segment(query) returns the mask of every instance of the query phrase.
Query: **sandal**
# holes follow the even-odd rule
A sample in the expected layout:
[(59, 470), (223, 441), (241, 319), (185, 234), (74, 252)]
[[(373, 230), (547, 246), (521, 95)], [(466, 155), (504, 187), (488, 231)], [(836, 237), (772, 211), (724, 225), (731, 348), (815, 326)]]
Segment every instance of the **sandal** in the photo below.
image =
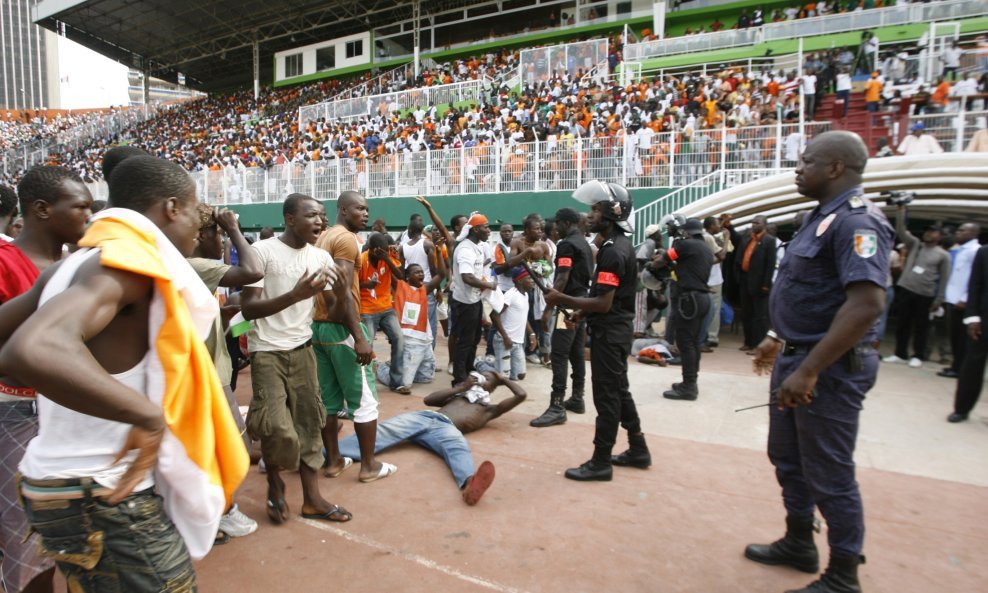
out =
[(323, 520), (333, 522), (349, 522), (352, 518), (352, 514), (344, 508), (337, 505), (332, 505), (329, 510), (324, 513), (302, 513), (301, 516), (306, 519), (315, 520)]
[(289, 508), (284, 498), (274, 501), (268, 498), (266, 511), (271, 521), (275, 524), (283, 524), (288, 518)]

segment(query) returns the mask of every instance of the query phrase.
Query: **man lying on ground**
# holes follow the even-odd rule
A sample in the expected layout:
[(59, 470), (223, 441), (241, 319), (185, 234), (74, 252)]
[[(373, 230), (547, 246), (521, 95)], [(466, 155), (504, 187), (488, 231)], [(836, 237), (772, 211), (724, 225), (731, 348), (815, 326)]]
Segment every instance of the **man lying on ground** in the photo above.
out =
[[(471, 372), (465, 381), (453, 387), (432, 393), (422, 400), (427, 406), (439, 407), (439, 411), (427, 410), (404, 413), (379, 423), (377, 429), (375, 454), (403, 442), (409, 441), (428, 449), (441, 456), (450, 468), (467, 505), (475, 505), (493, 482), (495, 472), (493, 464), (486, 460), (475, 470), (474, 460), (464, 434), (475, 431), (514, 408), (525, 400), (526, 392), (518, 385), (501, 374)], [(352, 435), (340, 441), (340, 451), (343, 456), (359, 459), (360, 453), (356, 436)], [(491, 394), (500, 384), (511, 390), (512, 396), (495, 404), (491, 404)]]

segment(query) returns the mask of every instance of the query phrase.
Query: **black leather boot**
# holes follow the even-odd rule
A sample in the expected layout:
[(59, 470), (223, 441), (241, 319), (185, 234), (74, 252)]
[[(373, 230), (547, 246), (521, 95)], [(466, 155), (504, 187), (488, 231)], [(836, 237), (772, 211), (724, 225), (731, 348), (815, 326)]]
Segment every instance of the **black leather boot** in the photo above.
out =
[(563, 406), (566, 410), (577, 414), (581, 414), (585, 413), (585, 409), (584, 394), (583, 390), (574, 390), (572, 396), (568, 399), (564, 401)]
[(831, 554), (829, 565), (825, 571), (818, 580), (801, 589), (788, 591), (785, 593), (862, 593), (857, 573), (858, 566), (864, 562), (864, 556), (850, 557), (835, 556)]
[(693, 401), (698, 398), (698, 389), (695, 382), (690, 383), (684, 382), (674, 384), (672, 389), (668, 390), (663, 393), (663, 397), (668, 399)]
[(612, 465), (626, 467), (633, 467), (641, 469), (647, 469), (651, 464), (651, 457), (642, 432), (635, 434), (629, 434), (629, 442), (630, 446), (628, 450), (611, 458)]
[(593, 457), (587, 462), (576, 468), (567, 469), (564, 475), (568, 479), (579, 481), (612, 481), (613, 470), (610, 462), (611, 456), (610, 448), (596, 447)]
[(819, 571), (819, 555), (813, 538), (814, 524), (813, 516), (805, 518), (788, 516), (786, 520), (787, 529), (784, 537), (770, 544), (749, 544), (745, 550), (745, 557), (756, 562), (771, 565), (787, 565), (804, 572), (815, 573)]
[(563, 394), (552, 394), (550, 404), (547, 410), (539, 417), (530, 421), (530, 426), (535, 427), (546, 427), (565, 423), (567, 419), (566, 415), (566, 411), (563, 406)]

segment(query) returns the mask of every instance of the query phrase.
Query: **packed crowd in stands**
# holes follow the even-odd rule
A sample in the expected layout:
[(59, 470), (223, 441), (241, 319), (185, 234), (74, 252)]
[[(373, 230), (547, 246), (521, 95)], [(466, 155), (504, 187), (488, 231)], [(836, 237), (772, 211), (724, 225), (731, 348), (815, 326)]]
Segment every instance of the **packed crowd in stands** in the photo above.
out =
[[(850, 103), (850, 76), (855, 70), (856, 48), (837, 48), (806, 55), (801, 72), (767, 69), (753, 71), (726, 64), (712, 71), (646, 77), (624, 88), (613, 80), (596, 80), (577, 72), (524, 80), (517, 92), (502, 84), (501, 75), (513, 71), (519, 56), (506, 50), (422, 70), (416, 78), (409, 69), (402, 75), (371, 79), (369, 74), (347, 82), (328, 80), (301, 86), (266, 90), (256, 102), (249, 90), (209, 97), (172, 108), (122, 134), (99, 139), (77, 153), (52, 155), (52, 163), (68, 165), (89, 183), (101, 179), (98, 164), (107, 148), (120, 142), (136, 144), (154, 155), (177, 162), (190, 171), (228, 171), (343, 159), (375, 161), (384, 155), (418, 153), (425, 150), (496, 145), (507, 148), (518, 163), (504, 162), (506, 170), (527, 168), (524, 143), (540, 140), (555, 146), (571, 146), (573, 138), (584, 138), (605, 149), (631, 136), (640, 161), (632, 165), (641, 175), (666, 163), (669, 153), (720, 154), (709, 145), (720, 127), (728, 128), (728, 142), (751, 153), (748, 158), (731, 151), (731, 158), (772, 161), (777, 150), (785, 161), (796, 160), (774, 137), (745, 140), (745, 128), (798, 121), (801, 89), (810, 121), (823, 94), (836, 91)], [(330, 98), (350, 88), (364, 95), (481, 78), (489, 80), (479, 102), (466, 106), (418, 105), (402, 112), (382, 103), (374, 116), (335, 121), (313, 120), (299, 130), (298, 107)], [(905, 67), (907, 56), (895, 49), (877, 57), (873, 66), (880, 71), (865, 104), (849, 106), (854, 109), (898, 109), (902, 98), (891, 87), (916, 75)], [(917, 112), (932, 112), (962, 92), (988, 92), (988, 74), (977, 80), (966, 78), (955, 84), (938, 79), (928, 104), (917, 105)], [(678, 134), (673, 147), (653, 135), (670, 132)], [(8, 183), (17, 177), (17, 172), (7, 172)], [(612, 43), (612, 56), (621, 49)]]

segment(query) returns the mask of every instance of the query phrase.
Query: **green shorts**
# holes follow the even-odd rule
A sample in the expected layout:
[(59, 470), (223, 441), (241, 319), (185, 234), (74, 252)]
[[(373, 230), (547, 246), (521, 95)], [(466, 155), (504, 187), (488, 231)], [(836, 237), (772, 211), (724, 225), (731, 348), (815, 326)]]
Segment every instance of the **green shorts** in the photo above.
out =
[[(345, 326), (335, 323), (316, 321), (312, 324), (313, 334), (312, 341), (316, 356), (318, 375), (322, 399), (327, 414), (336, 415), (343, 407), (345, 401), (348, 415), (354, 422), (361, 423), (375, 421), (378, 417), (378, 399), (372, 365), (361, 366), (357, 363), (353, 340)], [(367, 339), (370, 340), (366, 327), (361, 323), (361, 329)]]
[(246, 422), (249, 433), (261, 440), (262, 456), (266, 464), (288, 470), (297, 470), (300, 461), (316, 471), (324, 464), (322, 433), (326, 418), (325, 410), (319, 399), (315, 356), (311, 345), (289, 351), (255, 352), (251, 354), (251, 372), (253, 391)]

